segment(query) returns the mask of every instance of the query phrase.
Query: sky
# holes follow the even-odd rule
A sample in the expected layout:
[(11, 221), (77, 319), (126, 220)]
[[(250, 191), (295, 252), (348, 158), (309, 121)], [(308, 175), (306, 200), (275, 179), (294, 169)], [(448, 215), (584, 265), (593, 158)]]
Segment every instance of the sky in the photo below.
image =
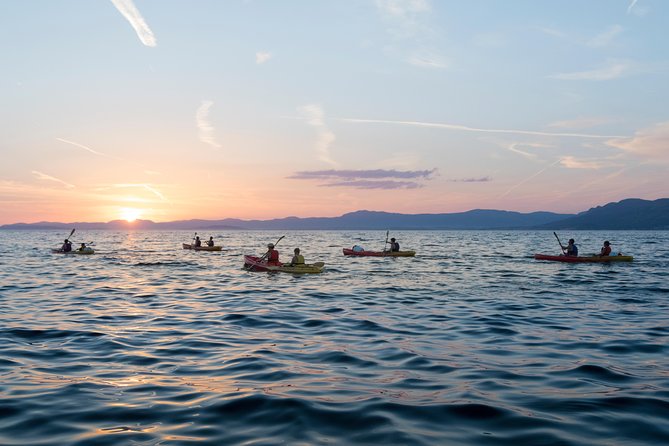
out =
[(558, 2), (475, 0), (340, 0), (334, 1), (186, 0), (1, 0), (0, 5), (0, 206), (0, 222), (152, 220), (334, 216), (361, 209), (405, 213), (436, 213), (486, 209), (572, 213), (626, 198), (658, 199), (669, 195), (669, 2), (661, 0), (567, 0)]

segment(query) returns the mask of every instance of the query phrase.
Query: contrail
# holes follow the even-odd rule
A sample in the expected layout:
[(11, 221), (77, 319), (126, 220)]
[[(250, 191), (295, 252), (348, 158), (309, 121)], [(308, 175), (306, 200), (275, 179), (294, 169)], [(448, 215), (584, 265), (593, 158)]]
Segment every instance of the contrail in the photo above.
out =
[(99, 156), (107, 157), (110, 158), (114, 158), (110, 156), (100, 152), (98, 152), (86, 146), (75, 142), (60, 138), (56, 138), (56, 140), (76, 146), (88, 151)]
[(627, 14), (630, 14), (636, 4), (638, 0), (632, 0), (627, 10)]
[(75, 188), (75, 186), (62, 180), (52, 176), (43, 173), (39, 171), (34, 170), (30, 172), (41, 180), (53, 181), (59, 183), (63, 185), (67, 188), (70, 189)]
[(526, 130), (500, 129), (489, 129), (470, 127), (461, 125), (442, 123), (436, 123), (413, 121), (401, 121), (385, 120), (365, 119), (341, 118), (339, 119), (346, 122), (359, 123), (394, 124), (399, 125), (446, 129), (482, 133), (520, 134), (523, 135), (546, 136), (565, 137), (590, 138), (597, 139), (622, 138), (627, 138), (627, 136), (620, 136), (600, 135), (577, 133), (546, 132)]
[(137, 34), (141, 42), (145, 45), (150, 47), (154, 47), (157, 45), (156, 40), (152, 32), (135, 6), (132, 0), (111, 0), (114, 5), (117, 9), (129, 22)]
[(527, 178), (523, 180), (519, 183), (515, 185), (505, 192), (498, 197), (498, 199), (501, 198), (505, 197), (507, 195), (513, 190), (532, 179), (541, 174), (547, 170), (551, 167), (557, 164), (562, 160), (560, 159), (559, 159), (543, 169), (539, 171)]

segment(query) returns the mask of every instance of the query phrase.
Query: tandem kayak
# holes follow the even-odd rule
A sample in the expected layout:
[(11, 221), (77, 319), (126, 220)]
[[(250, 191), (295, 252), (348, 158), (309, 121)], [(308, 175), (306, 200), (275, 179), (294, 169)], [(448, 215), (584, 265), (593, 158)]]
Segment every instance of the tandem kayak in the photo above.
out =
[(95, 253), (94, 249), (90, 247), (87, 247), (82, 250), (80, 250), (76, 249), (71, 251), (65, 252), (60, 249), (52, 249), (52, 253), (63, 254), (67, 254), (86, 255), (90, 255)]
[(412, 257), (416, 255), (415, 251), (407, 250), (409, 251), (397, 251), (393, 252), (389, 251), (354, 251), (353, 249), (343, 248), (343, 254), (346, 256), (362, 256), (385, 257)]
[(222, 246), (211, 246), (213, 247), (205, 246), (199, 246), (199, 247), (188, 244), (182, 243), (183, 249), (188, 249), (200, 251), (220, 251), (222, 250)]
[(633, 256), (622, 255), (608, 256), (600, 256), (596, 255), (592, 256), (583, 256), (581, 257), (575, 256), (557, 255), (535, 254), (534, 257), (536, 260), (553, 261), (572, 263), (592, 263), (615, 262), (619, 262), (624, 261), (628, 262), (633, 260)]
[(317, 262), (312, 264), (294, 265), (278, 263), (279, 264), (269, 264), (265, 260), (261, 260), (259, 257), (248, 255), (244, 255), (244, 268), (250, 271), (267, 272), (283, 272), (297, 274), (307, 274), (322, 273), (325, 264), (322, 262)]

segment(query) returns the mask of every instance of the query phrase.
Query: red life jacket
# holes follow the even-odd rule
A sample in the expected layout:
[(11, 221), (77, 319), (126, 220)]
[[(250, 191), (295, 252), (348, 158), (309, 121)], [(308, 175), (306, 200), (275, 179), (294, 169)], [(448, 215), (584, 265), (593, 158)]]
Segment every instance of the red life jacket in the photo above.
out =
[(271, 250), (269, 253), (268, 258), (268, 262), (275, 262), (273, 263), (279, 262), (279, 252), (276, 250)]

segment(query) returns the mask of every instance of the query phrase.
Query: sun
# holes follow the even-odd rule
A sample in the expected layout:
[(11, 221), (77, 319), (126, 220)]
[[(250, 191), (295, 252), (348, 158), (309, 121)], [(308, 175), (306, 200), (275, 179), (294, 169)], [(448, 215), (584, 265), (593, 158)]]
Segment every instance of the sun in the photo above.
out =
[(121, 208), (120, 211), (120, 215), (121, 219), (125, 220), (130, 223), (135, 221), (136, 220), (141, 217), (142, 212), (140, 209), (132, 208)]

